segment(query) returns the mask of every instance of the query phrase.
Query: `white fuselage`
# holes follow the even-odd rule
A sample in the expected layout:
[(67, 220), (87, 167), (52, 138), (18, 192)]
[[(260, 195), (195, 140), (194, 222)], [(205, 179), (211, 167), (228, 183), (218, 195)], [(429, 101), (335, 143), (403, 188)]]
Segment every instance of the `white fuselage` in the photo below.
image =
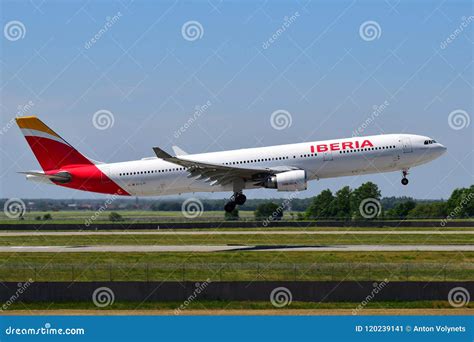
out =
[[(389, 134), (381, 135), (321, 141), (235, 150), (179, 156), (181, 158), (213, 164), (233, 166), (243, 168), (269, 168), (274, 169), (291, 167), (306, 170), (307, 181), (316, 179), (406, 170), (415, 166), (426, 163), (438, 157), (446, 150), (444, 146), (425, 136), (405, 134)], [(232, 191), (232, 185), (220, 186), (195, 177), (191, 177), (188, 171), (179, 165), (168, 162), (158, 158), (147, 158), (141, 160), (97, 165), (98, 168), (131, 195), (140, 196), (166, 195), (193, 192), (207, 192)], [(250, 182), (246, 182), (243, 189), (252, 189), (262, 187)]]

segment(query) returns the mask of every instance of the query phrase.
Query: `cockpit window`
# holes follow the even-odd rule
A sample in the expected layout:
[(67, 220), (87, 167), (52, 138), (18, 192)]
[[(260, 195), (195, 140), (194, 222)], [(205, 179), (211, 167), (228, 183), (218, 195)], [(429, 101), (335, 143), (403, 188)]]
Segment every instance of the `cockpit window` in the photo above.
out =
[(425, 140), (424, 142), (424, 146), (425, 145), (436, 143), (436, 141), (434, 140)]

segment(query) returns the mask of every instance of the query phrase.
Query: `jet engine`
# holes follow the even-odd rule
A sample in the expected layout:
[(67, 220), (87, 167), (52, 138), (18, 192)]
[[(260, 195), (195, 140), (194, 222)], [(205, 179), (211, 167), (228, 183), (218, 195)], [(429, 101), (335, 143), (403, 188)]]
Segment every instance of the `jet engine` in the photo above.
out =
[(264, 183), (264, 187), (267, 188), (277, 189), (279, 191), (301, 191), (307, 189), (307, 184), (306, 171), (302, 170), (293, 170), (276, 174), (267, 178)]

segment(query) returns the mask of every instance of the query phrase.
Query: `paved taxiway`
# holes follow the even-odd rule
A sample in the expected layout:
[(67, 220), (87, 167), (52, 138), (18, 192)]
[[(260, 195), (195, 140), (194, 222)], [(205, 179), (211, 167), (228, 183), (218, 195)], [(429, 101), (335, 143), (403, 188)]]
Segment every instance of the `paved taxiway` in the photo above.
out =
[(252, 252), (288, 251), (311, 252), (367, 252), (418, 251), (474, 251), (474, 245), (321, 245), (317, 246), (299, 245), (217, 245), (92, 245), (90, 246), (0, 246), (0, 252), (52, 252), (56, 253), (67, 252), (213, 252), (236, 251), (241, 252), (245, 251)]

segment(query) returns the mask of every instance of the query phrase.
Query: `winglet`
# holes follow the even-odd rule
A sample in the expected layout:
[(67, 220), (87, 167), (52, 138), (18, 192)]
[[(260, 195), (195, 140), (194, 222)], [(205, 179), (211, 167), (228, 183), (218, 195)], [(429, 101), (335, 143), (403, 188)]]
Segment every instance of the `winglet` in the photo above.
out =
[(163, 150), (158, 147), (153, 147), (153, 150), (158, 158), (162, 159), (166, 159), (173, 158), (170, 154)]
[(188, 155), (188, 153), (183, 150), (179, 147), (175, 145), (173, 147), (172, 145), (173, 152), (174, 152), (176, 156)]

